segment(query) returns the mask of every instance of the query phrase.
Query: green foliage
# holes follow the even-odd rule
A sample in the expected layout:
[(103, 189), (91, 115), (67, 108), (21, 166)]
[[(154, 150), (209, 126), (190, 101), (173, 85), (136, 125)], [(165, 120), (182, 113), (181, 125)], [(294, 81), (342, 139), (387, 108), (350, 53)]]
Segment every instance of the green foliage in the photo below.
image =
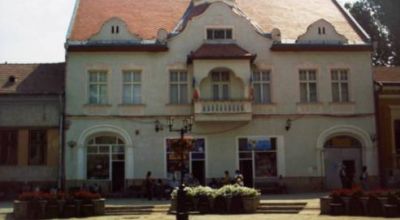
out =
[(373, 55), (373, 61), (374, 65), (400, 65), (400, 14), (398, 11), (400, 8), (400, 0), (360, 0), (353, 4), (346, 4), (346, 7), (357, 21), (371, 37), (371, 40), (377, 44), (376, 50)]
[[(240, 186), (235, 184), (236, 185), (226, 185), (218, 189), (213, 189), (209, 187), (198, 186), (194, 187), (185, 187), (185, 191), (187, 196), (192, 198), (202, 196), (206, 196), (210, 198), (220, 197), (231, 197), (235, 196), (248, 197), (255, 197), (260, 195), (260, 194), (256, 189), (245, 187)], [(175, 189), (171, 194), (172, 199), (177, 197), (177, 189)]]

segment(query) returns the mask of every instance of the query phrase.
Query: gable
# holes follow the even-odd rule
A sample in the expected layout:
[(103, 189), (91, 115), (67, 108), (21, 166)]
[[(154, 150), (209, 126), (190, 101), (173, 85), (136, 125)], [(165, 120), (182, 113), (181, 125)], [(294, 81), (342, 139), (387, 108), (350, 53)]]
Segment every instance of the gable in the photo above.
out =
[(348, 40), (342, 35), (338, 33), (333, 25), (327, 21), (323, 19), (320, 19), (312, 24), (308, 27), (306, 33), (302, 34), (304, 35), (299, 36), (296, 42), (299, 43), (324, 44), (344, 44), (348, 42)]
[(89, 39), (92, 41), (117, 41), (115, 40), (122, 41), (139, 41), (138, 37), (134, 36), (134, 34), (130, 33), (125, 22), (122, 20), (118, 18), (111, 18), (103, 24), (103, 25), (98, 33), (94, 35)]

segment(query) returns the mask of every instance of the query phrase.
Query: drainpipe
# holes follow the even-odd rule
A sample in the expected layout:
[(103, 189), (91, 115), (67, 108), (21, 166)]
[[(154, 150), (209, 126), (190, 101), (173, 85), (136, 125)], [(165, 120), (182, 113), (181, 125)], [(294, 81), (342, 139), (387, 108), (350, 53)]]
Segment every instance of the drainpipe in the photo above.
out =
[(375, 120), (376, 128), (375, 126), (376, 134), (376, 145), (378, 149), (378, 168), (380, 180), (380, 186), (382, 187), (386, 186), (386, 180), (384, 172), (384, 168), (381, 163), (382, 159), (381, 156), (383, 152), (382, 151), (380, 144), (381, 142), (379, 130), (380, 126), (380, 114), (379, 103), (380, 105), (379, 99), (379, 95), (383, 88), (383, 84), (379, 82), (375, 82), (373, 83), (377, 86), (375, 87), (374, 85), (374, 94), (375, 114)]
[(59, 172), (58, 184), (58, 188), (63, 191), (65, 191), (65, 140), (65, 111), (65, 101), (64, 96), (65, 98), (65, 94), (64, 92), (60, 94), (59, 95), (59, 112), (60, 110), (59, 117), (59, 164), (58, 174)]

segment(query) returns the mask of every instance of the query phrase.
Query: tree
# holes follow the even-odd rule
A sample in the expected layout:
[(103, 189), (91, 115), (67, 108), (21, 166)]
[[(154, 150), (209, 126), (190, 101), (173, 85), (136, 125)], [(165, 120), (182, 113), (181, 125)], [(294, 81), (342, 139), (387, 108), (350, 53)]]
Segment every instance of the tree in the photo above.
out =
[(376, 50), (373, 55), (373, 65), (400, 65), (400, 13), (397, 11), (400, 10), (400, 0), (360, 0), (353, 4), (346, 4), (345, 6), (357, 21), (371, 37), (372, 42), (376, 42)]

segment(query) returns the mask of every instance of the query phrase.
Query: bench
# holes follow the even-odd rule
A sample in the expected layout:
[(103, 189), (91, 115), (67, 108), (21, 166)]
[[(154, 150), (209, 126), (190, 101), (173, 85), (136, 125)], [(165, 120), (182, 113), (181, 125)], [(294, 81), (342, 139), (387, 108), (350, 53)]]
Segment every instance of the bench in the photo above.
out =
[(286, 185), (277, 181), (267, 181), (263, 182), (256, 182), (255, 184), (255, 188), (259, 190), (261, 194), (273, 193), (277, 193), (281, 194), (283, 193), (287, 193), (287, 190)]

